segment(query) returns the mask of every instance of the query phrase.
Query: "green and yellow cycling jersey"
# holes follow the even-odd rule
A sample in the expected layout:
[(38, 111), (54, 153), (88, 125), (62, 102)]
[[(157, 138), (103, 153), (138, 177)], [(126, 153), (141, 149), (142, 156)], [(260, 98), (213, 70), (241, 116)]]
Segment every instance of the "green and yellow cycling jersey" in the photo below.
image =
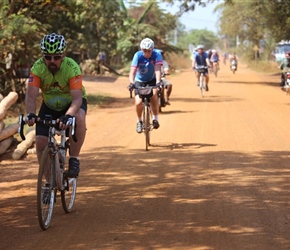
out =
[(60, 111), (67, 107), (72, 101), (70, 90), (82, 90), (83, 98), (86, 98), (86, 93), (84, 88), (82, 84), (82, 79), (81, 70), (78, 64), (72, 59), (68, 57), (64, 57), (59, 69), (54, 75), (50, 72), (44, 62), (43, 58), (38, 59), (34, 64), (31, 69), (28, 85), (40, 88), (42, 92), (43, 102), (50, 108), (57, 111)]

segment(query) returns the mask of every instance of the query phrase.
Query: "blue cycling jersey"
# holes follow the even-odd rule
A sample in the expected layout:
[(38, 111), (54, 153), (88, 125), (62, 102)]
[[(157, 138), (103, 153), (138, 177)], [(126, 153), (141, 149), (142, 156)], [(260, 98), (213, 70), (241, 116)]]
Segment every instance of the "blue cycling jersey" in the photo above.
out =
[(210, 59), (211, 62), (218, 62), (219, 61), (219, 57), (218, 54), (213, 54)]
[(150, 58), (145, 58), (142, 51), (139, 51), (135, 53), (132, 61), (131, 67), (136, 68), (137, 68), (137, 72), (135, 77), (135, 81), (144, 82), (148, 82), (153, 80), (156, 78), (155, 73), (155, 65), (161, 65), (163, 64), (162, 60), (162, 56), (159, 50), (155, 49), (153, 49), (152, 54)]
[(194, 59), (195, 59), (197, 65), (200, 66), (207, 66), (206, 59), (207, 57), (208, 59), (208, 54), (205, 52), (201, 53), (203, 54), (201, 56), (197, 51), (194, 55)]

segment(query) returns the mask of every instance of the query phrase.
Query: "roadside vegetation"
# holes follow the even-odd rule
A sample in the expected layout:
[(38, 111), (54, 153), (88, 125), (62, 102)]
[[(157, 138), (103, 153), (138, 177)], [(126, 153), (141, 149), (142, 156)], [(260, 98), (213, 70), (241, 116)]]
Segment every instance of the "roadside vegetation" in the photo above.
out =
[[(235, 52), (246, 60), (248, 64), (261, 65), (273, 64), (271, 55), (276, 43), (283, 39), (290, 39), (290, 6), (287, 1), (275, 0), (271, 1), (261, 0), (244, 1), (234, 0), (225, 0), (216, 7), (215, 11), (219, 14), (218, 29), (217, 34), (207, 30), (186, 30), (184, 25), (180, 23), (178, 17), (191, 10), (194, 16), (195, 5), (201, 5), (205, 6), (214, 0), (160, 0), (160, 2), (174, 3), (179, 5), (179, 12), (175, 15), (170, 14), (165, 9), (161, 9), (156, 1), (148, 0), (141, 1), (113, 0), (76, 0), (66, 1), (50, 0), (30, 1), (16, 0), (12, 1), (2, 0), (0, 6), (0, 94), (7, 95), (12, 89), (20, 94), (19, 103), (24, 102), (25, 86), (31, 65), (40, 56), (39, 43), (42, 37), (48, 33), (56, 32), (65, 36), (68, 45), (66, 53), (82, 65), (88, 65), (93, 68), (82, 69), (89, 74), (102, 74), (100, 52), (106, 54), (105, 63), (117, 71), (126, 74), (133, 55), (138, 49), (140, 40), (147, 36), (154, 40), (157, 48), (164, 50), (172, 68), (178, 70), (184, 66), (180, 58), (185, 58), (185, 67), (190, 59), (189, 45), (204, 44), (207, 49), (216, 48), (223, 52)], [(6, 69), (6, 61), (8, 53), (12, 53), (12, 69)], [(95, 63), (84, 63), (89, 60)], [(258, 51), (252, 51), (258, 46)]]

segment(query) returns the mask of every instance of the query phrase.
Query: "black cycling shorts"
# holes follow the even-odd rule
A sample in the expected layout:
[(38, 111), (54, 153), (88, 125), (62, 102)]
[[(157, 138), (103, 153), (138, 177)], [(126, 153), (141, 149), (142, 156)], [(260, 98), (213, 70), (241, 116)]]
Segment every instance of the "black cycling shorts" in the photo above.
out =
[[(63, 115), (65, 115), (66, 111), (69, 109), (70, 105), (70, 104), (64, 109), (60, 111), (57, 111), (50, 109), (43, 101), (38, 114), (38, 116), (43, 119), (44, 119), (45, 115), (51, 115), (52, 117), (52, 119), (57, 119), (61, 117)], [(46, 126), (40, 123), (36, 123), (36, 135), (48, 136), (49, 130), (50, 129)], [(87, 112), (87, 101), (84, 97), (82, 100), (82, 104), (80, 108)]]
[(146, 82), (142, 82), (136, 81), (135, 84), (136, 89), (135, 90), (135, 95), (139, 95), (138, 89), (137, 89), (138, 87), (151, 86), (156, 86), (156, 79), (153, 79), (153, 80)]

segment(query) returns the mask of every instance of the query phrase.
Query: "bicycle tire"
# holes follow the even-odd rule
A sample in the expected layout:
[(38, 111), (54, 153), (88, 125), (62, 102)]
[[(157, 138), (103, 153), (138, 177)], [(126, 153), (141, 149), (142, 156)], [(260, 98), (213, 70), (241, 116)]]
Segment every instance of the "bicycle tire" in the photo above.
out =
[(145, 103), (143, 115), (144, 125), (145, 141), (145, 148), (147, 152), (150, 149), (148, 148), (150, 145), (150, 110), (148, 101), (146, 99)]
[(55, 162), (54, 161), (54, 156), (50, 148), (46, 146), (42, 154), (41, 160), (39, 166), (38, 178), (37, 187), (37, 205), (38, 219), (40, 227), (44, 230), (48, 229), (51, 223), (52, 216), (54, 207), (55, 197), (55, 192), (53, 188), (53, 171)]
[[(70, 213), (73, 209), (75, 201), (77, 189), (77, 179), (75, 178), (68, 178), (66, 172), (67, 174), (68, 168), (68, 161), (66, 160), (65, 162), (63, 174), (63, 184), (64, 188), (65, 189), (61, 190), (61, 201), (63, 210), (67, 213)], [(66, 148), (66, 159), (67, 159), (69, 148), (69, 143), (67, 139)]]

